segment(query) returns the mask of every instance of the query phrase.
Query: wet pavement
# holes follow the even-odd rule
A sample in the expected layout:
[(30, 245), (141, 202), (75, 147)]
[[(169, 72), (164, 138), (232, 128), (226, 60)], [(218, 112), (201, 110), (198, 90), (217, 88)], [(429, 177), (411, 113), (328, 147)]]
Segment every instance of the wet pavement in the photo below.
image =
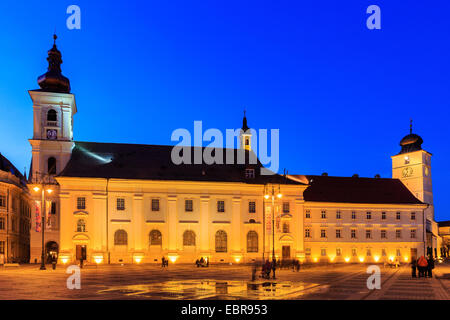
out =
[(366, 273), (366, 265), (349, 265), (316, 266), (296, 272), (289, 270), (277, 270), (277, 280), (258, 278), (251, 282), (251, 267), (239, 265), (212, 265), (208, 268), (197, 268), (191, 265), (172, 265), (164, 269), (156, 265), (113, 265), (87, 266), (81, 270), (81, 289), (67, 289), (67, 279), (70, 275), (66, 273), (66, 267), (61, 265), (55, 270), (48, 269), (42, 272), (37, 265), (25, 265), (18, 268), (0, 268), (0, 299), (195, 299), (253, 299), (257, 300), (272, 299), (304, 299), (308, 300), (351, 299), (449, 299), (449, 294), (450, 264), (438, 265), (435, 270), (436, 279), (410, 279), (410, 269), (406, 266), (396, 269), (381, 267), (381, 290), (369, 290), (366, 284), (369, 274)]

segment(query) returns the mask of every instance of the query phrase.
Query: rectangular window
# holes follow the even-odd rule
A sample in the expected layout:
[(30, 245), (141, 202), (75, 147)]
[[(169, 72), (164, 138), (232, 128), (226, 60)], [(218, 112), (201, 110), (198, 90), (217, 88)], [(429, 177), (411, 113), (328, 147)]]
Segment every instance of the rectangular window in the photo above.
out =
[(117, 198), (116, 205), (117, 210), (125, 210), (125, 199), (123, 198)]
[(283, 202), (283, 213), (289, 213), (290, 211), (290, 209), (289, 202)]
[(250, 179), (255, 178), (255, 170), (253, 169), (245, 169), (245, 178)]
[(416, 237), (416, 230), (415, 229), (411, 229), (411, 234), (410, 232), (411, 239), (415, 239)]
[(160, 204), (159, 199), (152, 199), (151, 202), (151, 211), (160, 211)]
[(225, 202), (223, 200), (219, 200), (218, 202), (217, 200), (217, 212), (223, 213), (224, 211), (225, 213)]
[(337, 210), (336, 215), (336, 219), (341, 219), (341, 211), (339, 210)]
[(367, 257), (371, 257), (371, 249), (367, 249), (366, 254)]
[(5, 241), (0, 241), (0, 254), (4, 254), (5, 252)]
[(311, 248), (305, 248), (305, 254), (306, 256), (310, 256), (311, 254)]
[(341, 248), (336, 248), (336, 256), (341, 256), (342, 252), (341, 253)]
[(321, 238), (326, 238), (326, 230), (325, 229), (321, 229)]
[(321, 256), (326, 256), (326, 249), (321, 249)]
[(386, 220), (386, 212), (382, 212), (381, 218), (382, 220)]
[(356, 238), (356, 229), (351, 229), (351, 238), (354, 239)]
[(370, 211), (369, 211), (367, 212), (366, 213), (366, 219), (369, 220), (372, 218), (372, 215)]
[(355, 220), (356, 218), (356, 212), (354, 211), (352, 211), (352, 220)]
[(326, 212), (327, 211), (323, 210), (321, 212), (321, 217), (322, 219), (326, 219)]
[(0, 220), (0, 230), (5, 230), (5, 218), (1, 217)]
[(416, 220), (416, 216), (415, 212), (411, 212), (411, 220)]
[(352, 248), (352, 256), (357, 256), (357, 249), (356, 248)]
[(397, 229), (396, 232), (396, 238), (399, 239), (401, 238), (401, 229)]
[(193, 212), (193, 200), (191, 199), (186, 199), (185, 202), (185, 212)]
[(340, 229), (336, 229), (336, 238), (341, 238), (341, 230)]
[(386, 239), (387, 237), (387, 235), (386, 230), (381, 230), (381, 237), (382, 239)]
[(2, 194), (0, 194), (0, 207), (6, 207), (6, 196)]
[(250, 201), (249, 204), (249, 213), (256, 213), (256, 202), (254, 201)]
[(397, 256), (401, 256), (401, 251), (402, 250), (398, 249), (397, 248), (396, 253)]
[(77, 209), (80, 210), (85, 210), (86, 208), (86, 201), (85, 197), (78, 197), (77, 200)]
[(311, 218), (311, 215), (310, 210), (306, 210), (305, 214), (305, 218), (309, 218), (307, 219)]
[(386, 255), (386, 249), (382, 249), (382, 253), (381, 253), (384, 258)]
[(308, 228), (306, 229), (305, 230), (305, 238), (310, 238), (311, 236), (310, 229)]
[(372, 230), (370, 229), (366, 229), (366, 239), (371, 239), (372, 237)]
[(51, 214), (56, 215), (56, 202), (52, 201), (51, 204)]
[(400, 220), (401, 216), (401, 213), (400, 212), (396, 212), (396, 220)]

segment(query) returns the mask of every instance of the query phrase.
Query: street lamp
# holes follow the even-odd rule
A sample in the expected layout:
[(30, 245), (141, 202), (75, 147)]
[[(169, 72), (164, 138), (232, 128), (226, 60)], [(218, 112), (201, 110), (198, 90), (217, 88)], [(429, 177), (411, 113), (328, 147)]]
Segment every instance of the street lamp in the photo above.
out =
[(53, 190), (49, 188), (45, 189), (45, 184), (43, 180), (40, 185), (40, 187), (37, 185), (33, 187), (33, 191), (37, 192), (41, 191), (41, 225), (42, 241), (41, 262), (40, 270), (46, 270), (45, 263), (45, 239), (44, 235), (45, 225), (45, 191), (46, 191), (50, 194), (51, 194)]
[[(276, 261), (275, 254), (275, 224), (274, 226), (275, 220), (275, 208), (274, 210), (275, 202), (275, 196), (279, 199), (283, 198), (282, 197), (280, 186), (278, 186), (278, 193), (275, 193), (275, 188), (273, 184), (271, 190), (264, 195), (264, 197), (266, 200), (270, 198), (271, 198), (272, 206), (272, 262)], [(273, 274), (273, 279), (275, 279), (275, 271)]]

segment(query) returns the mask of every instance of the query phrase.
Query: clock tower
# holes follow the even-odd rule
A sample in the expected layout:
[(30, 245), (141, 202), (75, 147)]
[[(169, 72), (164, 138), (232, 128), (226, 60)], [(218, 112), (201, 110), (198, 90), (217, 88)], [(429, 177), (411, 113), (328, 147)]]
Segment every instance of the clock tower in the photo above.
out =
[(422, 149), (423, 140), (419, 135), (412, 133), (412, 125), (411, 123), (410, 134), (404, 137), (400, 142), (401, 150), (397, 155), (392, 156), (392, 177), (401, 180), (414, 196), (423, 202), (433, 206), (433, 199), (431, 173), (431, 154), (428, 152)]
[(423, 140), (419, 135), (412, 133), (412, 120), (410, 126), (410, 133), (403, 138), (400, 142), (401, 150), (397, 155), (392, 156), (392, 177), (395, 179), (400, 179), (413, 195), (421, 201), (428, 204), (428, 208), (424, 210), (426, 237), (427, 254), (431, 253), (437, 255), (436, 249), (437, 247), (437, 224), (434, 219), (434, 213), (431, 170), (431, 153), (422, 149)]
[[(54, 177), (62, 171), (71, 157), (71, 152), (74, 145), (73, 138), (73, 115), (77, 112), (74, 94), (70, 93), (70, 81), (61, 74), (62, 55), (56, 46), (56, 35), (54, 35), (54, 45), (48, 52), (48, 71), (38, 78), (39, 89), (29, 91), (33, 104), (33, 138), (29, 140), (32, 147), (32, 161), (29, 179), (29, 186), (36, 204), (36, 212), (33, 216), (30, 244), (30, 262), (41, 261), (41, 223), (38, 218), (45, 214), (45, 229), (46, 257), (58, 252), (59, 242), (59, 188)], [(42, 213), (41, 192), (33, 191), (34, 187), (41, 188), (44, 183), (47, 189), (51, 189), (52, 193), (45, 193), (45, 209)]]

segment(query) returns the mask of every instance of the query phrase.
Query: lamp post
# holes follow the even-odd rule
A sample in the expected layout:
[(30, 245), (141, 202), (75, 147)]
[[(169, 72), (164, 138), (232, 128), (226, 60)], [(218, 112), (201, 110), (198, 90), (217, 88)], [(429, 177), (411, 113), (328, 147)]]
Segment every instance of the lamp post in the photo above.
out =
[[(40, 187), (37, 185), (32, 189), (36, 192), (41, 191), (41, 228), (42, 240), (41, 261), (40, 270), (46, 270), (45, 263), (45, 234), (44, 236), (45, 228), (45, 191), (49, 192), (50, 194), (53, 190), (49, 188), (46, 191), (45, 187), (45, 183), (43, 179), (41, 179), (41, 182)], [(38, 174), (37, 172), (36, 175)]]
[[(274, 262), (276, 261), (275, 254), (275, 225), (274, 227), (275, 219), (275, 208), (274, 210), (275, 202), (275, 197), (279, 198), (280, 200), (282, 197), (282, 195), (280, 191), (280, 187), (278, 184), (278, 192), (275, 196), (275, 188), (273, 184), (271, 190), (272, 191), (267, 192), (263, 198), (267, 199), (271, 198), (272, 206), (272, 261)], [(273, 279), (275, 279), (275, 271), (273, 274)]]

